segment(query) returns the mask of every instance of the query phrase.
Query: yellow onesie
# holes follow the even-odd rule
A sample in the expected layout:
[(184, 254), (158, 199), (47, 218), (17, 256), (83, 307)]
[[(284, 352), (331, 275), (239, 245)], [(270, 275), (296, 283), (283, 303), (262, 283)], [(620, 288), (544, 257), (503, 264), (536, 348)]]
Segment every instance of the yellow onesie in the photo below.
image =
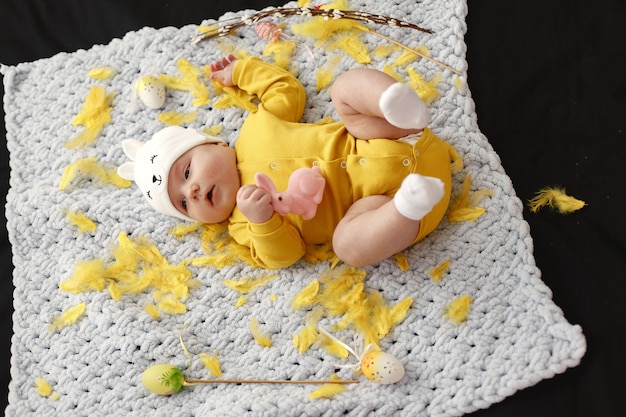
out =
[(278, 190), (286, 190), (290, 174), (297, 168), (319, 166), (326, 181), (326, 187), (315, 217), (305, 221), (298, 215), (279, 216), (276, 212), (270, 220), (262, 224), (251, 224), (236, 207), (229, 219), (229, 232), (238, 243), (250, 247), (254, 259), (265, 267), (272, 269), (289, 266), (304, 256), (305, 244), (330, 243), (335, 228), (353, 202), (370, 195), (384, 195), (393, 196), (409, 172), (441, 178), (445, 186), (445, 196), (421, 222), (416, 242), (436, 228), (448, 207), (451, 189), (450, 146), (427, 129), (414, 145), (398, 140), (381, 139), (367, 140), (356, 140), (340, 122), (321, 124), (299, 123), (306, 103), (305, 91), (299, 81), (289, 72), (256, 58), (247, 58), (236, 61), (233, 73), (233, 83), (241, 89), (258, 96), (260, 103), (257, 110), (251, 113), (244, 122), (235, 146), (242, 185), (253, 184), (256, 172), (263, 172), (273, 180)]

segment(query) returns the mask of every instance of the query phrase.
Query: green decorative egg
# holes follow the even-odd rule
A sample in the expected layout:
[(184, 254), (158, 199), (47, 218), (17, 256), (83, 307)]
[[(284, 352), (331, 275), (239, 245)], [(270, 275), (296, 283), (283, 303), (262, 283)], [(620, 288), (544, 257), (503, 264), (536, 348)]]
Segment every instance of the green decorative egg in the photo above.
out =
[(159, 364), (150, 367), (142, 373), (142, 383), (150, 391), (159, 395), (171, 395), (180, 391), (185, 384), (185, 379), (183, 373), (177, 367), (166, 364)]

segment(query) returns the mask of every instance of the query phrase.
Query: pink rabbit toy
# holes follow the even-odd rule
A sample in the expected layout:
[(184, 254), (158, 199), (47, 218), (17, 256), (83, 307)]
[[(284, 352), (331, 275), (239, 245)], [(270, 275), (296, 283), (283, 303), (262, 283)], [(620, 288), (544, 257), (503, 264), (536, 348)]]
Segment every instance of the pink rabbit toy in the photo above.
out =
[(255, 180), (258, 187), (270, 193), (272, 199), (271, 204), (275, 211), (282, 215), (290, 214), (300, 214), (305, 221), (315, 216), (318, 204), (322, 201), (323, 194), (325, 186), (325, 181), (319, 167), (301, 168), (294, 171), (289, 178), (287, 191), (278, 192), (272, 180), (266, 175), (258, 172), (255, 176)]

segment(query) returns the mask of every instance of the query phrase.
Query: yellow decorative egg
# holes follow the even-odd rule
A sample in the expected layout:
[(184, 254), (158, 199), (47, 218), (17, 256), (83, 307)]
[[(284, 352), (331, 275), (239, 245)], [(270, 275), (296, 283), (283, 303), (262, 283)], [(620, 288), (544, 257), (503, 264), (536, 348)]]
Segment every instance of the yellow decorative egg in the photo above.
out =
[(405, 371), (403, 365), (397, 358), (390, 354), (382, 351), (373, 351), (366, 354), (361, 361), (361, 368), (362, 372), (367, 379), (371, 381), (383, 384), (393, 384), (403, 378)]
[(163, 82), (157, 78), (152, 76), (142, 76), (137, 83), (137, 93), (140, 100), (148, 107), (154, 109), (161, 108), (164, 104), (166, 95), (165, 92), (165, 86)]
[(159, 395), (171, 395), (180, 391), (185, 384), (184, 375), (177, 367), (165, 364), (159, 364), (150, 367), (142, 373), (142, 383), (150, 391)]

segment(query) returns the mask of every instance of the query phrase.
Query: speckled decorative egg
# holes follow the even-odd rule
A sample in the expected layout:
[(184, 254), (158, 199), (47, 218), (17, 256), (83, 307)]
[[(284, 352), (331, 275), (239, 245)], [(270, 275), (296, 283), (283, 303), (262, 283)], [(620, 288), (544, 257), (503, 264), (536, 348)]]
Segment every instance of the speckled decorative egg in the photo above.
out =
[(397, 358), (390, 354), (382, 351), (373, 351), (366, 354), (361, 361), (361, 371), (368, 380), (382, 384), (392, 384), (397, 382), (402, 379), (405, 373), (403, 365)]
[(154, 109), (161, 108), (164, 104), (166, 96), (164, 83), (156, 77), (150, 76), (143, 76), (138, 80), (136, 89), (139, 99), (148, 107)]

